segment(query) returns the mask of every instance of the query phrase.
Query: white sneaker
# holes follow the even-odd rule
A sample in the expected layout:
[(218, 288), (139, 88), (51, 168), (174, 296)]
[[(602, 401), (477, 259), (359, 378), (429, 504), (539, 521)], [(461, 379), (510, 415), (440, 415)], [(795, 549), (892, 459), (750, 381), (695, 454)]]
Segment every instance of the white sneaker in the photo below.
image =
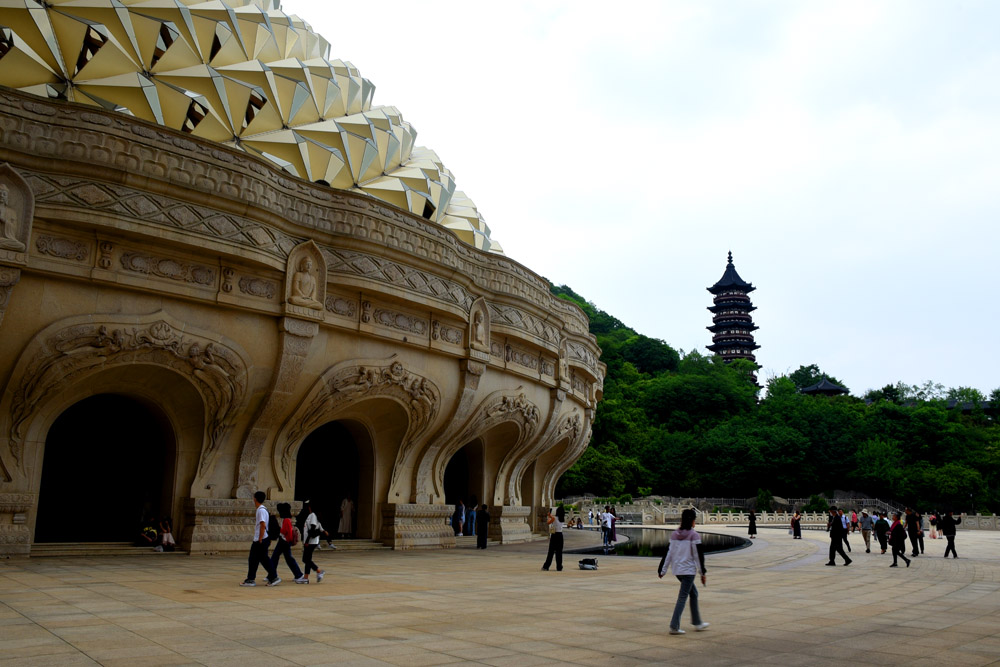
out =
[(325, 572), (320, 571), (322, 572), (317, 572), (317, 583), (321, 583), (325, 574)]
[(695, 630), (696, 631), (700, 632), (706, 630), (710, 625), (710, 623), (706, 622), (701, 623), (694, 626)]
[(240, 586), (247, 587), (254, 587), (256, 586), (256, 582), (254, 580), (250, 580), (248, 579), (240, 583)]
[(282, 581), (280, 577), (277, 577), (273, 580), (269, 580), (267, 584), (265, 584), (269, 587), (271, 587), (279, 585)]
[(682, 629), (670, 629), (669, 634), (672, 635), (681, 635), (686, 634), (686, 631)]
[(303, 576), (303, 577), (296, 578), (292, 581), (297, 584), (306, 584), (310, 583), (308, 577)]

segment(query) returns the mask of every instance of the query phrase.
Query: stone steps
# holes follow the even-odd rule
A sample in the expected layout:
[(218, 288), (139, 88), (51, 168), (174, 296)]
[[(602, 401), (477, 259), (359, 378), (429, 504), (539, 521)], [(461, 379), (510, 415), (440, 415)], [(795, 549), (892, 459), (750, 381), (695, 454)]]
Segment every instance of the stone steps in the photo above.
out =
[[(476, 548), (478, 536), (467, 536), (463, 535), (461, 536), (456, 536), (456, 548)], [(488, 539), (487, 542), (487, 546), (500, 545), (500, 541)]]
[(30, 557), (61, 557), (84, 556), (137, 556), (188, 555), (185, 551), (163, 552), (157, 552), (153, 548), (136, 546), (130, 542), (87, 542), (83, 543), (36, 543), (31, 546)]
[[(343, 540), (333, 540), (332, 543), (335, 546), (337, 551), (351, 552), (360, 551), (380, 551), (391, 550), (391, 547), (385, 545), (380, 541), (368, 539), (345, 539)], [(321, 541), (319, 546), (321, 547), (320, 551), (328, 551), (330, 550), (325, 541)], [(301, 544), (294, 549), (301, 549)]]

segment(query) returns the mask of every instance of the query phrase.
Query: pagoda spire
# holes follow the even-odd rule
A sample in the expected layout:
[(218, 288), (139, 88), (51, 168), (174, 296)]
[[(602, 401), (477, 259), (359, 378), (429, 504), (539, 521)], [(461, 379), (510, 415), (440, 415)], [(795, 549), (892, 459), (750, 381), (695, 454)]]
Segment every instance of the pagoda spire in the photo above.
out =
[(713, 314), (713, 325), (706, 328), (713, 334), (712, 345), (706, 346), (710, 351), (720, 356), (727, 362), (736, 359), (746, 359), (756, 363), (754, 351), (760, 347), (755, 342), (753, 332), (758, 328), (753, 322), (751, 314), (755, 309), (748, 295), (757, 288), (743, 280), (736, 271), (731, 251), (729, 251), (727, 264), (722, 278), (706, 290), (714, 295), (713, 305), (708, 308)]

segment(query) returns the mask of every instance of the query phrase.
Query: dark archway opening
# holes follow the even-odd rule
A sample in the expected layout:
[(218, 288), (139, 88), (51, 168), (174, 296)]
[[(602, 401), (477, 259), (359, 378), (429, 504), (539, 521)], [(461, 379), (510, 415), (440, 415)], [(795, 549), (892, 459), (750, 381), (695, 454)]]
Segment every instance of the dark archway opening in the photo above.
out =
[(447, 504), (456, 505), (461, 499), (467, 506), (472, 500), (470, 496), (470, 484), (468, 447), (464, 447), (452, 456), (446, 468), (444, 478), (445, 500)]
[[(99, 394), (80, 401), (67, 409), (54, 421), (46, 438), (35, 530), (35, 542), (135, 542), (144, 519), (156, 520), (170, 513), (174, 473), (175, 437), (166, 415), (154, 405), (131, 397), (113, 394)], [(107, 500), (100, 500), (99, 491)]]
[[(358, 534), (358, 508), (361, 473), (361, 465), (358, 442), (343, 422), (330, 422), (316, 429), (302, 443), (297, 456), (294, 498), (301, 501), (310, 500), (314, 511), (325, 529), (334, 537), (343, 532), (352, 537)], [(350, 499), (352, 507), (349, 530), (341, 531), (341, 509), (345, 498)]]

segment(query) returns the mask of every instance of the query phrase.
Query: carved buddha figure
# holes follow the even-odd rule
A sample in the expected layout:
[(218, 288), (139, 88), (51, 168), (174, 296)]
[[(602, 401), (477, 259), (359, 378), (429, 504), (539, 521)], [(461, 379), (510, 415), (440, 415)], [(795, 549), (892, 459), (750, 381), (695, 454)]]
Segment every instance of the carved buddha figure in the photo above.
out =
[(322, 305), (315, 299), (317, 283), (312, 271), (313, 264), (311, 257), (303, 257), (299, 263), (299, 268), (293, 276), (291, 287), (291, 294), (288, 300), (291, 304), (317, 310), (322, 309)]
[(9, 205), (9, 192), (6, 185), (0, 185), (0, 248), (22, 251), (26, 248), (17, 238), (19, 227), (18, 213), (14, 208)]
[(483, 316), (482, 312), (477, 310), (474, 316), (474, 341), (480, 344), (484, 344), (485, 340), (485, 334), (483, 322)]

